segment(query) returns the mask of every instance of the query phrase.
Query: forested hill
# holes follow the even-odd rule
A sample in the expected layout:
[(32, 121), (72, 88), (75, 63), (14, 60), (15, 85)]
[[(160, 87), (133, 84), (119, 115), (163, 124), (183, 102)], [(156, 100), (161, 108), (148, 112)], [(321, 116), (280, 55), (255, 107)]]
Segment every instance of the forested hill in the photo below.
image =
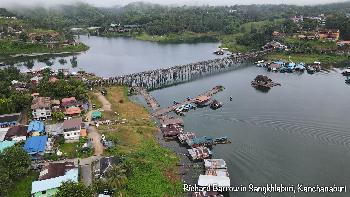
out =
[(0, 8), (0, 16), (3, 17), (13, 17), (16, 15), (13, 13), (8, 11), (8, 10), (4, 8)]
[(123, 7), (102, 8), (94, 7), (84, 3), (79, 3), (72, 5), (62, 5), (49, 8), (35, 7), (31, 8), (25, 7), (18, 7), (10, 10), (20, 16), (31, 19), (37, 26), (55, 29), (74, 27), (99, 26), (108, 25), (112, 23), (147, 25), (155, 27), (162, 25), (169, 25), (170, 31), (177, 31), (180, 29), (188, 28), (186, 30), (197, 32), (214, 31), (224, 31), (229, 32), (235, 26), (248, 22), (260, 21), (288, 17), (296, 14), (305, 15), (316, 15), (321, 13), (330, 14), (342, 14), (350, 12), (350, 2), (313, 6), (274, 5), (246, 5), (224, 6), (203, 6), (199, 7), (191, 6), (163, 6), (152, 4), (139, 2), (127, 5)]

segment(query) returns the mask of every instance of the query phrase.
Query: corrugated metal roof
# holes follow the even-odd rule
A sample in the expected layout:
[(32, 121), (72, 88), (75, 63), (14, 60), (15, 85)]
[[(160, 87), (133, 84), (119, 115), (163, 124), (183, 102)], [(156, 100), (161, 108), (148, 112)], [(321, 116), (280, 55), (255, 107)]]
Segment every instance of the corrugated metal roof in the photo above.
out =
[(63, 125), (63, 129), (79, 128), (81, 127), (82, 122), (82, 118), (78, 118), (74, 119), (64, 120)]
[(216, 185), (220, 187), (230, 186), (230, 179), (229, 177), (221, 176), (204, 175), (200, 175), (198, 180), (198, 184), (199, 186), (203, 186)]
[(25, 143), (24, 148), (28, 154), (44, 153), (43, 152), (45, 151), (46, 145), (48, 138), (48, 136), (35, 136), (27, 139)]
[(67, 173), (63, 176), (56, 177), (51, 179), (48, 179), (40, 181), (36, 181), (32, 182), (32, 187), (31, 194), (37, 193), (38, 192), (45, 191), (51, 189), (58, 188), (63, 184), (61, 183), (69, 181), (78, 182), (78, 168), (74, 168), (66, 172)]
[(45, 131), (45, 127), (43, 122), (35, 120), (33, 121), (32, 121), (29, 123), (28, 130), (26, 131), (31, 132), (39, 132), (41, 133)]
[(0, 153), (5, 150), (5, 149), (15, 145), (15, 141), (2, 141), (4, 142), (0, 142)]

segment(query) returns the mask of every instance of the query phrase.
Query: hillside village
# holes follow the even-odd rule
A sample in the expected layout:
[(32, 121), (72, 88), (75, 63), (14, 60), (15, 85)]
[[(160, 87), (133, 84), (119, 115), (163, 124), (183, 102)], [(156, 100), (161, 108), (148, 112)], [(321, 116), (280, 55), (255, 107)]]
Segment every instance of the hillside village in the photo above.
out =
[[(72, 73), (66, 70), (62, 70), (54, 72), (50, 72), (49, 76), (44, 76), (48, 69), (42, 69), (23, 74), (33, 76), (26, 83), (16, 80), (12, 80), (11, 88), (16, 91), (31, 95), (29, 106), (20, 113), (13, 113), (0, 115), (0, 153), (4, 154), (12, 148), (21, 147), (28, 155), (31, 161), (30, 168), (34, 172), (39, 172), (39, 178), (35, 180), (31, 183), (31, 196), (51, 196), (55, 194), (62, 183), (70, 180), (78, 183), (81, 178), (84, 183), (91, 186), (93, 177), (106, 173), (111, 166), (118, 164), (120, 159), (114, 156), (110, 157), (102, 157), (103, 149), (112, 149), (117, 145), (115, 141), (109, 140), (103, 135), (101, 136), (96, 129), (99, 125), (108, 124), (121, 124), (122, 121), (112, 121), (103, 119), (103, 109), (99, 108), (87, 98), (83, 97), (55, 97), (55, 98), (32, 91), (47, 79), (46, 83), (53, 85), (69, 79), (83, 81), (93, 75), (84, 72)], [(84, 173), (84, 176), (78, 174), (78, 172)], [(91, 171), (92, 166), (96, 171)], [(102, 98), (103, 93), (99, 93)]]
[(74, 52), (83, 51), (87, 49), (87, 47), (75, 39), (71, 33), (67, 32), (60, 32), (52, 30), (39, 28), (35, 28), (30, 22), (23, 19), (19, 19), (15, 16), (9, 17), (0, 16), (0, 59), (6, 57), (13, 55), (17, 55), (21, 54), (23, 55), (35, 53), (70, 52)]
[[(229, 54), (228, 58), (237, 58), (245, 52), (256, 53), (260, 51), (270, 51), (256, 64), (261, 67), (266, 67), (267, 71), (287, 73), (308, 71), (309, 75), (318, 72), (325, 68), (346, 66), (350, 59), (350, 38), (347, 31), (337, 26), (333, 15), (319, 14), (302, 15), (290, 13), (283, 18), (268, 17), (262, 21), (251, 21), (247, 20), (228, 26), (234, 30), (213, 31), (206, 29), (197, 31), (183, 30), (168, 26), (161, 28), (162, 22), (142, 24), (142, 20), (126, 20), (122, 23), (114, 17), (94, 23), (81, 24), (75, 23), (65, 29), (39, 27), (29, 20), (14, 16), (0, 16), (0, 67), (0, 117), (0, 169), (7, 172), (0, 179), (1, 186), (0, 196), (21, 196), (30, 194), (32, 196), (54, 196), (73, 184), (91, 196), (97, 193), (102, 197), (112, 196), (114, 189), (118, 188), (122, 194), (135, 191), (149, 195), (152, 191), (145, 192), (138, 188), (147, 185), (159, 185), (157, 192), (164, 194), (168, 191), (179, 193), (178, 168), (179, 160), (174, 153), (160, 148), (154, 136), (157, 129), (153, 120), (144, 108), (128, 101), (128, 88), (119, 86), (109, 87), (99, 87), (99, 82), (111, 82), (114, 78), (105, 79), (82, 70), (75, 72), (68, 69), (53, 69), (50, 60), (46, 60), (47, 66), (39, 68), (32, 65), (23, 71), (5, 61), (23, 57), (34, 57), (57, 53), (73, 53), (87, 50), (89, 47), (79, 41), (79, 33), (89, 36), (128, 36), (143, 40), (159, 42), (183, 42), (188, 35), (198, 38), (209, 36), (221, 41), (222, 45), (214, 53), (219, 56)], [(169, 122), (179, 120), (170, 118), (168, 123), (164, 123), (163, 134), (183, 129), (178, 126), (169, 131), (164, 131), (175, 124)], [(236, 9), (225, 10), (224, 15), (239, 13)], [(96, 83), (98, 87), (88, 88), (86, 84), (91, 80)], [(189, 74), (206, 70), (193, 67)], [(130, 185), (125, 185), (125, 179), (133, 177)], [(155, 176), (158, 182), (152, 183), (147, 180)], [(149, 83), (160, 83), (162, 78), (155, 79)], [(73, 68), (77, 57), (73, 56), (71, 63)], [(171, 72), (170, 78), (178, 75)], [(209, 22), (211, 27), (218, 24)]]

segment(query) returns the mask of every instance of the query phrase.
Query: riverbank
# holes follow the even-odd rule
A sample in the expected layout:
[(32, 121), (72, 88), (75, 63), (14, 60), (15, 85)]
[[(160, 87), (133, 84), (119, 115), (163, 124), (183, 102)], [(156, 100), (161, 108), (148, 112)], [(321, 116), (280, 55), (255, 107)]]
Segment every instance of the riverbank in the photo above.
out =
[(297, 63), (299, 62), (303, 62), (307, 64), (311, 64), (315, 62), (316, 61), (320, 61), (326, 68), (331, 66), (342, 67), (346, 66), (349, 61), (350, 61), (350, 57), (346, 55), (339, 55), (333, 54), (335, 55), (317, 54), (299, 54), (293, 53), (289, 54), (280, 52), (282, 53), (273, 53), (266, 55), (265, 59), (268, 60), (274, 61), (275, 60), (292, 61)]
[[(126, 87), (117, 86), (115, 87), (107, 88), (107, 95), (106, 97), (111, 104), (112, 112), (103, 112), (104, 119), (120, 119), (125, 123), (112, 125), (101, 125), (98, 129), (99, 132), (104, 134), (108, 138), (118, 142), (116, 148), (111, 150), (107, 151), (106, 155), (120, 155), (124, 158), (123, 162), (130, 168), (130, 175), (128, 176), (127, 187), (120, 192), (125, 196), (175, 196), (182, 193), (181, 188), (181, 179), (178, 166), (179, 162), (179, 158), (171, 151), (163, 147), (157, 142), (156, 137), (158, 130), (150, 115), (144, 107), (129, 100)], [(99, 106), (101, 106), (95, 98), (94, 101)]]
[(89, 46), (85, 45), (84, 43), (80, 43), (74, 46), (72, 45), (56, 48), (51, 49), (46, 46), (42, 44), (25, 43), (14, 41), (1, 40), (0, 43), (0, 59), (14, 58), (21, 57), (36, 57), (46, 55), (51, 55), (70, 54), (85, 51), (89, 49)]
[(140, 33), (135, 32), (131, 33), (121, 33), (112, 32), (104, 34), (101, 36), (112, 37), (130, 37), (134, 38), (138, 40), (154, 42), (163, 43), (189, 43), (210, 42), (218, 42), (219, 40), (217, 34), (213, 33), (214, 32), (202, 33), (187, 32), (177, 33), (173, 33), (160, 36), (156, 35), (151, 35), (144, 32)]

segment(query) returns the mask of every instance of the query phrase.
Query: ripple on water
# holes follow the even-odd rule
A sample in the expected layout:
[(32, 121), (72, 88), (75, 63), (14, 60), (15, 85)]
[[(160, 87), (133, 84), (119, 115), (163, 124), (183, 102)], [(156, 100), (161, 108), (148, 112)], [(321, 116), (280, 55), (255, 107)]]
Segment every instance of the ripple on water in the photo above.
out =
[[(350, 128), (343, 127), (339, 125), (332, 122), (324, 122), (312, 120), (306, 120), (288, 117), (284, 117), (279, 114), (279, 116), (272, 114), (262, 114), (258, 115), (254, 114), (249, 114), (243, 113), (222, 111), (218, 113), (204, 113), (198, 114), (198, 116), (205, 117), (212, 120), (230, 122), (239, 122), (245, 124), (257, 126), (264, 127), (272, 128), (277, 131), (281, 131), (286, 133), (303, 137), (307, 137), (316, 140), (317, 142), (329, 145), (339, 145), (350, 149)], [(229, 116), (226, 114), (230, 114)]]

